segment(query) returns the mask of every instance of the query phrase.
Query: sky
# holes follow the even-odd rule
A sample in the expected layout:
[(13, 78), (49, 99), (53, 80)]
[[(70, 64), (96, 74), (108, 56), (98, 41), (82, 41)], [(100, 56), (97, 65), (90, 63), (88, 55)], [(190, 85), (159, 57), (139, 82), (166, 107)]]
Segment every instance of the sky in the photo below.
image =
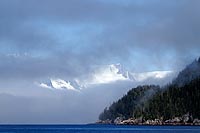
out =
[[(200, 0), (94, 0), (0, 0), (0, 61), (0, 104), (1, 108), (0, 113), (0, 123), (85, 123), (94, 121), (103, 108), (111, 102), (124, 94), (129, 88), (133, 86), (131, 83), (114, 83), (107, 85), (101, 85), (88, 88), (82, 93), (55, 91), (46, 89), (36, 86), (40, 82), (45, 82), (51, 78), (59, 78), (69, 80), (76, 78), (81, 78), (94, 72), (94, 67), (104, 65), (120, 63), (130, 71), (138, 73), (142, 72), (161, 71), (179, 71), (196, 58), (200, 56), (200, 15)], [(88, 103), (89, 109), (83, 106)], [(93, 106), (97, 104), (98, 102), (99, 106)], [(13, 108), (17, 109), (14, 112)], [(93, 101), (87, 99), (94, 99)]]

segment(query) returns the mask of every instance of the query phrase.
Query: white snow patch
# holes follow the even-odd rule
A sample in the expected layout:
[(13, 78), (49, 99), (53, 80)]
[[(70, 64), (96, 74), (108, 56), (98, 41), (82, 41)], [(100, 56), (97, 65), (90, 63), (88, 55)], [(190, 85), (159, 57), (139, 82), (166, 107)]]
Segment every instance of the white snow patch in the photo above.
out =
[(127, 80), (127, 78), (125, 78), (122, 74), (118, 73), (119, 71), (119, 69), (114, 65), (108, 65), (108, 66), (101, 68), (97, 70), (96, 71), (92, 76), (92, 80), (87, 83), (92, 84), (96, 84), (109, 83), (114, 82), (120, 80)]
[(80, 90), (75, 89), (71, 84), (69, 81), (67, 81), (60, 79), (52, 79), (50, 80), (53, 88), (60, 90), (64, 90), (64, 89), (78, 91)]
[(46, 85), (48, 84), (42, 83), (40, 83), (39, 86), (43, 88), (53, 89), (51, 88), (53, 87)]

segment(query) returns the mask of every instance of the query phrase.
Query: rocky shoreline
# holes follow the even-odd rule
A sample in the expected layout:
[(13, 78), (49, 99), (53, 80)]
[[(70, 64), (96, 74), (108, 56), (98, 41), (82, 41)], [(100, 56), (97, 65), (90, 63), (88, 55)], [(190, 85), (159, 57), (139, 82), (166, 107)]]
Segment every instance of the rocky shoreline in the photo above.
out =
[(147, 119), (149, 120), (145, 120), (141, 117), (139, 118), (135, 118), (123, 119), (122, 117), (118, 117), (114, 120), (103, 120), (105, 121), (100, 120), (97, 122), (95, 123), (100, 124), (107, 124), (124, 125), (187, 125), (194, 126), (192, 125), (199, 126), (200, 126), (200, 120), (196, 118), (197, 119), (193, 119), (193, 117), (188, 114), (186, 114), (181, 117), (175, 117), (171, 119), (167, 120), (163, 120), (163, 118), (151, 120)]

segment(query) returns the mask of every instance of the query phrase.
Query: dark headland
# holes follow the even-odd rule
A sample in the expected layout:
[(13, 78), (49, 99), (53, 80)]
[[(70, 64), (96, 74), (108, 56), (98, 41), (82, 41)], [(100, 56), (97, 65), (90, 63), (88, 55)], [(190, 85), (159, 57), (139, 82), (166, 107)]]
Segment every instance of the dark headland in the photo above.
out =
[(195, 60), (179, 73), (177, 77), (170, 83), (166, 85), (161, 87), (157, 85), (147, 85), (139, 86), (130, 90), (128, 93), (117, 101), (113, 103), (110, 107), (106, 107), (103, 112), (99, 115), (99, 119), (98, 124), (106, 124), (129, 125), (200, 125), (200, 65), (200, 58)]

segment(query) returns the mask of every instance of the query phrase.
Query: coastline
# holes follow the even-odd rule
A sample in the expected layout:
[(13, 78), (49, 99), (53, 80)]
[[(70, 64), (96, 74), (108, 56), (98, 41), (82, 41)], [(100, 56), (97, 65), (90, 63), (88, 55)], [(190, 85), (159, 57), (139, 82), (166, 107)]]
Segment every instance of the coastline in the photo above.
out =
[(139, 123), (135, 123), (137, 124), (133, 123), (135, 124), (129, 123), (122, 123), (118, 124), (112, 123), (108, 123), (102, 122), (104, 123), (98, 122), (97, 122), (93, 124), (107, 125), (125, 125), (140, 126), (200, 126), (200, 123), (196, 124), (192, 123), (167, 123), (157, 124), (153, 124)]
[(161, 126), (200, 126), (200, 120), (196, 118), (194, 119), (188, 114), (183, 115), (185, 116), (179, 117), (175, 117), (171, 119), (165, 120), (163, 120), (163, 118), (151, 120), (152, 119), (144, 120), (142, 117), (138, 118), (134, 118), (124, 119), (120, 117), (118, 117), (114, 120), (108, 120), (110, 119), (104, 120), (100, 120), (95, 123), (98, 124), (106, 124), (123, 125), (144, 125)]

